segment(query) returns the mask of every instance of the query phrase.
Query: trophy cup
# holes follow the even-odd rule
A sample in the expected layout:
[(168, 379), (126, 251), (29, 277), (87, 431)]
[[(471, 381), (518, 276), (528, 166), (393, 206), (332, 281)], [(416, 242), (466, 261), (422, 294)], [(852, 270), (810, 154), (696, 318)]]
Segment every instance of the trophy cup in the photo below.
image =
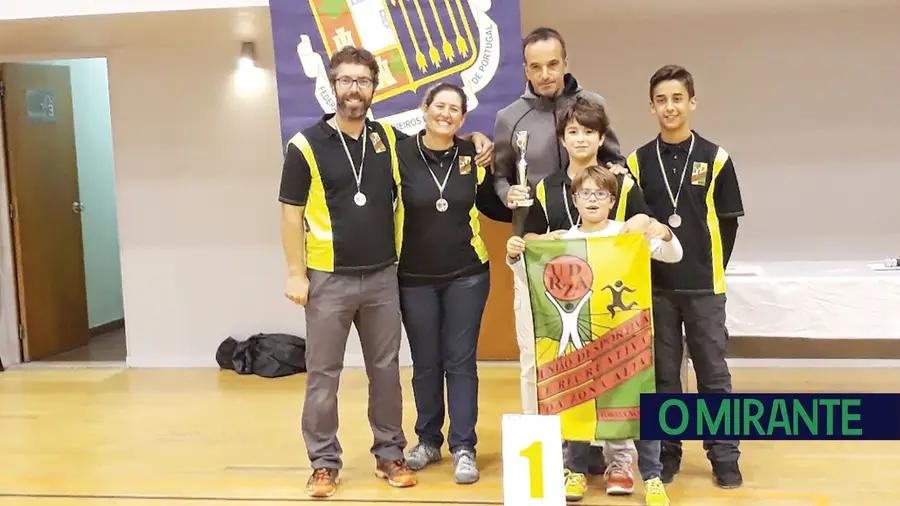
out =
[[(528, 131), (515, 131), (515, 144), (519, 151), (519, 156), (516, 164), (517, 172), (517, 183), (527, 189), (529, 197), (531, 197), (532, 190), (527, 178), (527, 171), (526, 152), (528, 137)], [(516, 207), (512, 211), (513, 234), (519, 237), (523, 237), (526, 218), (530, 208), (533, 204), (533, 198), (528, 199), (516, 202)]]
[[(515, 134), (515, 139), (516, 145), (519, 149), (519, 157), (517, 163), (517, 181), (519, 185), (526, 187), (529, 191), (529, 196), (531, 196), (531, 188), (528, 182), (527, 175), (527, 169), (526, 152), (528, 136), (528, 131), (517, 131)], [(518, 202), (517, 207), (529, 207), (533, 205), (533, 199), (529, 198), (529, 199)]]

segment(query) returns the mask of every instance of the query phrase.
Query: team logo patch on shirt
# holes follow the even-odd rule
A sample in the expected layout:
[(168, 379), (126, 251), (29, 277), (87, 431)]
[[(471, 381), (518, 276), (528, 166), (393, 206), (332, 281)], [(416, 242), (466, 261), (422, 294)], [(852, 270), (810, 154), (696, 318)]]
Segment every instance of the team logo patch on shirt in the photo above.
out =
[(382, 153), (386, 151), (384, 144), (381, 139), (381, 138), (377, 132), (373, 132), (370, 134), (370, 138), (376, 153)]
[(459, 156), (459, 170), (462, 175), (466, 175), (471, 173), (471, 156)]
[(705, 162), (693, 162), (691, 184), (699, 186), (706, 186), (706, 181), (708, 169), (708, 164)]

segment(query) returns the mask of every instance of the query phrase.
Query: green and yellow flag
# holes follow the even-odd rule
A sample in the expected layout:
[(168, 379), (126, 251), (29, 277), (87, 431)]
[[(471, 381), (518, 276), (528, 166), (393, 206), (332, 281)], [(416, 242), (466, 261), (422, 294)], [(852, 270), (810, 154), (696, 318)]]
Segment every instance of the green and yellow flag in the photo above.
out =
[(630, 439), (639, 439), (640, 393), (655, 393), (650, 250), (641, 234), (626, 234), (616, 236), (527, 242), (525, 257), (534, 326), (539, 413), (560, 415), (563, 439), (578, 441)]

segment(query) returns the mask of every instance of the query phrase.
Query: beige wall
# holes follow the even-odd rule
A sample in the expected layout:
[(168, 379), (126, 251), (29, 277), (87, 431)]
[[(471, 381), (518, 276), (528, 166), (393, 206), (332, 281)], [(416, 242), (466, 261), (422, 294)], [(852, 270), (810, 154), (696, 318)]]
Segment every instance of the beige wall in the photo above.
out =
[[(229, 335), (241, 340), (256, 332), (288, 332), (305, 336), (302, 310), (281, 295), (286, 273), (281, 247), (277, 197), (282, 154), (270, 40), (257, 48), (262, 70), (257, 79), (242, 80), (236, 73), (236, 53), (232, 46), (169, 50), (144, 49), (111, 52), (109, 62), (116, 161), (129, 365), (213, 365), (216, 346)], [(347, 351), (348, 364), (362, 364), (358, 339), (353, 335)]]
[(264, 45), (258, 49), (263, 69), (257, 89), (239, 95), (235, 90), (236, 49), (231, 45), (175, 49), (131, 49), (110, 52), (109, 66), (115, 151), (129, 364), (140, 365), (212, 364), (216, 345), (230, 335), (240, 339), (257, 332), (303, 332), (302, 312), (281, 296), (284, 270), (279, 241), (277, 193), (281, 152), (270, 46)]
[[(900, 107), (893, 88), (900, 74), (900, 36), (891, 20), (900, 19), (900, 8), (846, 8), (842, 11), (718, 14), (702, 19), (672, 15), (639, 18), (622, 12), (585, 17), (553, 8), (554, 2), (527, 0), (523, 8), (523, 29), (546, 23), (561, 28), (569, 42), (572, 68), (584, 84), (608, 97), (614, 123), (626, 148), (632, 149), (654, 136), (654, 123), (646, 111), (646, 82), (654, 68), (669, 62), (683, 63), (696, 73), (700, 95), (697, 129), (728, 148), (736, 160), (748, 210), (735, 256), (740, 259), (867, 259), (900, 254), (900, 209), (894, 188), (900, 187), (895, 123)], [(240, 339), (256, 332), (291, 332), (304, 335), (303, 312), (281, 296), (285, 270), (279, 242), (277, 195), (281, 153), (270, 38), (262, 38), (258, 52), (266, 73), (259, 91), (235, 94), (232, 88), (239, 42), (216, 40), (184, 46), (114, 48), (106, 52), (109, 65), (129, 364), (138, 365), (213, 365), (216, 346), (229, 335)], [(354, 334), (348, 347), (348, 363), (360, 364), (359, 347)], [(8, 304), (3, 304), (0, 321), (8, 316)], [(5, 263), (1, 275), (10, 277)]]
[[(229, 335), (241, 340), (257, 332), (287, 332), (306, 336), (302, 310), (281, 295), (286, 273), (280, 242), (278, 191), (282, 153), (271, 41), (266, 39), (257, 48), (261, 73), (247, 80), (236, 74), (236, 50), (232, 45), (183, 49), (131, 49), (109, 53), (109, 64), (122, 256), (128, 363), (137, 366), (213, 365), (216, 346)], [(347, 365), (362, 365), (360, 346), (354, 331), (347, 349)]]
[(687, 12), (658, 15), (599, 11), (595, 16), (574, 16), (548, 2), (529, 0), (523, 14), (523, 31), (542, 24), (561, 27), (570, 47), (570, 65), (583, 84), (608, 98), (614, 127), (629, 151), (650, 140), (656, 133), (656, 124), (648, 112), (648, 77), (664, 63), (682, 63), (694, 73), (699, 97), (694, 124), (700, 133), (726, 146), (736, 163), (747, 209), (735, 253), (736, 260), (880, 260), (887, 255), (900, 257), (900, 169), (900, 153), (897, 149), (899, 106), (896, 89), (900, 74), (900, 4), (879, 7), (853, 6), (851, 1), (838, 8), (765, 10), (719, 13)]

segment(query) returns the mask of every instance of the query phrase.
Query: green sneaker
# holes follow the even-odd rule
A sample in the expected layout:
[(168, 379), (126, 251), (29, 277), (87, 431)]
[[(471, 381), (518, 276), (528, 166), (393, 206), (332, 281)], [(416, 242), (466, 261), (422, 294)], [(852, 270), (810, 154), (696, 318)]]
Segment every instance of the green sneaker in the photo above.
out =
[(566, 476), (565, 487), (566, 497), (567, 501), (576, 502), (582, 500), (587, 488), (587, 481), (584, 474), (567, 472)]
[(645, 504), (648, 506), (669, 506), (670, 502), (666, 492), (665, 487), (660, 478), (654, 478), (649, 480), (645, 481), (644, 485), (645, 489)]

